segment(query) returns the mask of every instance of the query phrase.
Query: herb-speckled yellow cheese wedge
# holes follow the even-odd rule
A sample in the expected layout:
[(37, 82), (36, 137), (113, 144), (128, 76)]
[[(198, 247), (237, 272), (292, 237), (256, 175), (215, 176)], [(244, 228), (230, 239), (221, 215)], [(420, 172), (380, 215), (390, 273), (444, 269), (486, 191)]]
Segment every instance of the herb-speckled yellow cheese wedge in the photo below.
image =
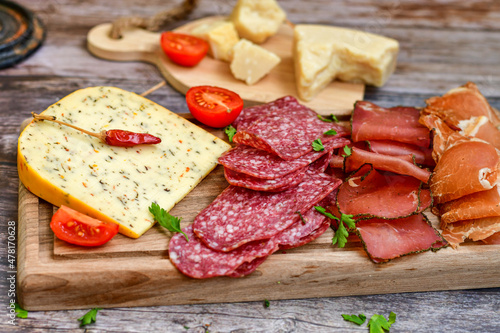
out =
[(82, 133), (71, 128), (47, 121), (31, 122), (20, 135), (18, 146), (18, 169), (20, 180), (32, 193), (57, 206), (65, 205), (101, 220), (120, 224), (120, 232), (129, 237), (137, 238), (145, 232), (155, 223), (148, 209), (152, 202), (158, 203), (162, 208), (169, 210), (195, 187), (216, 165), (218, 157), (231, 146), (227, 143), (159, 105), (136, 94), (112, 87), (91, 87), (74, 92), (45, 110), (43, 115), (55, 115), (57, 119), (94, 132), (110, 129), (118, 129), (151, 134), (160, 138), (162, 142), (156, 145), (142, 145), (126, 148), (106, 145), (98, 139)]

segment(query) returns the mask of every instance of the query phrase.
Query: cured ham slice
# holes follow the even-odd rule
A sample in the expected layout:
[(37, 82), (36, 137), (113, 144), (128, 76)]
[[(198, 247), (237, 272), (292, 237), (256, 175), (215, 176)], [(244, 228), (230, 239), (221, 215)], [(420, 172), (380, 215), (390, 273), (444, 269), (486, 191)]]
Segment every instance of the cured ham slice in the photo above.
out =
[(443, 230), (442, 235), (453, 248), (457, 248), (460, 243), (464, 242), (467, 238), (473, 241), (485, 240), (493, 235), (500, 232), (500, 216), (495, 216), (493, 217), (489, 217), (477, 219), (460, 221), (458, 222), (446, 225), (445, 229)]
[(465, 141), (459, 143), (444, 151), (435, 168), (430, 183), (430, 187), (434, 196), (435, 202), (439, 204), (459, 198), (472, 193), (483, 191), (493, 188), (498, 181), (499, 173), (499, 156), (496, 150), (491, 144), (480, 141)]
[(329, 152), (337, 148), (347, 145), (350, 141), (345, 138), (337, 138), (324, 144), (325, 151), (313, 151), (296, 159), (289, 161), (283, 159), (271, 153), (258, 149), (244, 145), (239, 145), (231, 149), (222, 155), (218, 161), (226, 168), (258, 178), (265, 179), (275, 179), (286, 175), (299, 169), (301, 169), (312, 163)]
[(489, 190), (474, 193), (452, 201), (447, 202), (440, 206), (441, 223), (443, 228), (449, 223), (453, 223), (459, 221), (487, 217), (500, 216), (500, 196), (497, 185), (495, 187)]
[(431, 225), (422, 214), (418, 214), (405, 218), (391, 220), (377, 219), (363, 220), (357, 222), (357, 231), (360, 238), (370, 259), (376, 263), (385, 262), (395, 258), (410, 254), (439, 249), (447, 245), (447, 243)]
[(352, 140), (355, 142), (367, 140), (391, 140), (415, 145), (423, 147), (430, 147), (430, 141), (429, 130), (418, 122), (420, 114), (418, 109), (411, 107), (382, 108), (370, 102), (364, 101), (358, 101), (355, 106), (352, 116)]
[(488, 244), (492, 244), (490, 245), (496, 244), (494, 245), (500, 244), (500, 232), (498, 232), (487, 238), (482, 240), (483, 243)]
[(225, 190), (207, 207), (198, 214), (194, 221), (194, 232), (206, 245), (215, 250), (228, 252), (246, 243), (263, 239), (268, 239), (289, 227), (295, 221), (299, 220), (298, 212), (303, 214), (339, 186), (342, 180), (323, 174), (306, 174), (304, 180), (297, 186), (285, 191), (277, 193), (269, 193), (254, 191), (239, 187), (230, 186)]
[(337, 206), (340, 212), (346, 214), (351, 214), (358, 218), (370, 218), (374, 217), (392, 219), (408, 216), (422, 211), (431, 205), (431, 198), (429, 190), (421, 189), (421, 182), (413, 177), (399, 175), (386, 173), (382, 174), (368, 164), (363, 166), (351, 176), (339, 187), (339, 191), (337, 197)]
[[(233, 137), (234, 142), (254, 147), (274, 154), (285, 160), (292, 160), (300, 157), (312, 151), (312, 142), (318, 139), (324, 144), (341, 136), (350, 134), (347, 128), (332, 122), (324, 122), (319, 119), (314, 111), (302, 105), (295, 103), (291, 103), (280, 108), (269, 112), (265, 116), (256, 120), (243, 130), (239, 130)], [(323, 133), (333, 129), (339, 134), (336, 135), (327, 135)]]
[(458, 127), (461, 129), (460, 134), (467, 137), (474, 137), (490, 143), (496, 148), (500, 150), (500, 131), (490, 122), (486, 116), (482, 116), (478, 117), (472, 117), (468, 120), (463, 120), (458, 123)]
[(367, 163), (372, 164), (375, 169), (388, 171), (399, 174), (404, 175), (412, 176), (427, 184), (431, 175), (430, 171), (421, 168), (408, 160), (412, 158), (407, 154), (407, 159), (396, 156), (392, 156), (374, 153), (353, 147), (351, 151), (351, 155), (347, 157), (344, 163), (344, 167), (346, 172), (355, 170)]
[(226, 179), (230, 185), (248, 188), (252, 190), (274, 192), (284, 191), (297, 185), (301, 182), (305, 175), (308, 167), (307, 166), (279, 178), (273, 179), (263, 179), (236, 172), (227, 168), (224, 169), (224, 174)]
[(410, 155), (414, 158), (416, 163), (425, 165), (430, 166), (434, 166), (435, 162), (432, 157), (432, 149), (426, 147), (422, 147), (404, 143), (395, 141), (383, 140), (369, 140), (369, 150), (375, 153), (394, 156)]
[(459, 130), (458, 124), (462, 120), (467, 120), (473, 117), (485, 116), (491, 121), (494, 126), (500, 125), (500, 121), (496, 113), (474, 83), (469, 82), (458, 88), (453, 89), (449, 91), (441, 97), (437, 96), (426, 100), (427, 105), (424, 110), (424, 113), (433, 114), (444, 120), (452, 129)]
[(431, 130), (433, 134), (433, 147), (432, 156), (436, 163), (437, 163), (445, 151), (451, 146), (459, 143), (463, 141), (470, 141), (461, 135), (457, 132), (453, 130), (447, 125), (439, 118), (433, 115), (422, 115), (419, 120), (423, 124)]

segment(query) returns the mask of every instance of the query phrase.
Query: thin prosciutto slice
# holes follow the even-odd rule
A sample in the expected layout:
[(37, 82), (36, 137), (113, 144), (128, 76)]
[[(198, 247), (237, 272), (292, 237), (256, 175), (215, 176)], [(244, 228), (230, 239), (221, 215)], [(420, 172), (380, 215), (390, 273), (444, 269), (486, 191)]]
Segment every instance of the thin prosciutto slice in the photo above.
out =
[(374, 217), (392, 219), (404, 217), (422, 211), (431, 205), (431, 198), (429, 190), (421, 189), (421, 182), (413, 177), (399, 175), (387, 173), (382, 174), (373, 168), (373, 166), (367, 164), (362, 167), (352, 175), (339, 187), (339, 191), (337, 197), (337, 207), (341, 213), (353, 215), (358, 218), (369, 218)]
[(492, 144), (495, 148), (500, 149), (500, 131), (490, 122), (486, 116), (481, 116), (479, 117), (472, 117), (467, 120), (463, 120), (458, 123), (458, 127), (461, 129), (459, 133), (464, 136), (473, 137), (483, 140)]
[(482, 240), (483, 243), (485, 244), (496, 245), (500, 245), (500, 232), (497, 232), (491, 236)]
[(500, 196), (498, 186), (496, 186), (489, 190), (474, 193), (452, 201), (447, 202), (440, 206), (439, 212), (441, 216), (441, 223), (443, 228), (447, 224), (465, 220), (496, 216), (500, 216)]
[(357, 231), (367, 253), (371, 260), (376, 263), (385, 262), (405, 255), (417, 253), (430, 250), (437, 250), (447, 245), (447, 243), (431, 225), (422, 214), (418, 214), (405, 218), (391, 220), (377, 219), (363, 220), (357, 222)]
[(438, 204), (457, 199), (466, 195), (490, 189), (498, 182), (499, 172), (499, 165), (500, 159), (496, 149), (491, 144), (481, 141), (463, 141), (447, 149), (442, 155), (437, 164), (430, 181), (430, 187), (435, 200)]
[(442, 235), (453, 248), (457, 248), (460, 243), (464, 243), (465, 239), (470, 239), (473, 241), (485, 240), (490, 237), (500, 232), (500, 216), (495, 216), (493, 217), (488, 217), (477, 219), (460, 221), (455, 223), (448, 224), (443, 231)]
[(496, 127), (500, 122), (496, 113), (474, 83), (469, 82), (462, 86), (448, 91), (445, 95), (432, 97), (425, 101), (427, 105), (423, 112), (429, 114), (433, 114), (444, 120), (448, 125), (456, 130), (459, 130), (458, 123), (462, 120), (466, 120), (472, 117), (486, 116)]
[(412, 176), (421, 181), (427, 183), (431, 174), (429, 170), (423, 169), (411, 162), (410, 163), (411, 156), (408, 155), (406, 159), (401, 157), (378, 154), (353, 147), (351, 151), (351, 155), (346, 158), (344, 166), (346, 172), (356, 170), (364, 164), (368, 163), (373, 165), (375, 169), (388, 171), (399, 174), (404, 175)]
[(352, 116), (352, 138), (355, 142), (367, 140), (391, 140), (415, 145), (425, 147), (429, 147), (430, 143), (429, 129), (419, 123), (420, 110), (412, 107), (405, 107), (383, 108), (366, 101), (358, 101), (355, 106)]

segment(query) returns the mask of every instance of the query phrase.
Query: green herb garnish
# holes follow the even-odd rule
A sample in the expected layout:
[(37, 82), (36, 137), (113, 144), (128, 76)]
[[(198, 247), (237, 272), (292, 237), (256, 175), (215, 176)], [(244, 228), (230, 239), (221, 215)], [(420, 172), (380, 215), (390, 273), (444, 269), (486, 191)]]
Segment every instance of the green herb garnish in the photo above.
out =
[(326, 211), (326, 209), (320, 206), (314, 206), (315, 210), (331, 219), (338, 220), (338, 227), (332, 239), (332, 245), (338, 244), (339, 248), (343, 248), (347, 242), (347, 238), (349, 234), (348, 230), (345, 228), (344, 223), (351, 229), (355, 229), (355, 219), (353, 219), (353, 215), (345, 214), (342, 213), (340, 219), (337, 217)]
[(298, 214), (302, 222), (302, 224), (306, 224), (306, 221), (300, 211), (296, 211), (298, 212), (294, 212)]
[(270, 306), (270, 301), (266, 299), (264, 301), (264, 306), (265, 308), (269, 308)]
[(336, 131), (332, 129), (330, 130), (329, 130), (325, 132), (324, 131), (324, 135), (337, 135), (337, 131)]
[(237, 131), (232, 125), (227, 125), (224, 130), (226, 134), (228, 137), (229, 142), (233, 142), (233, 138)]
[(16, 317), (25, 319), (26, 318), (28, 317), (28, 311), (21, 308), (19, 304), (14, 302), (15, 308)]
[(343, 150), (345, 154), (346, 155), (341, 155), (344, 157), (351, 156), (352, 150), (350, 147), (346, 146), (345, 147), (344, 145)]
[(321, 115), (317, 115), (317, 116), (321, 121), (328, 122), (334, 122), (338, 123), (339, 121), (335, 115), (334, 114), (330, 114), (332, 115), (324, 117)]
[(358, 316), (354, 315), (351, 315), (343, 314), (340, 316), (342, 316), (344, 320), (352, 322), (360, 326), (361, 325), (366, 321), (366, 316), (363, 314), (359, 314)]
[(321, 139), (317, 138), (319, 139), (317, 139), (312, 142), (312, 146), (314, 151), (324, 151), (324, 147), (321, 141)]
[(157, 204), (153, 202), (149, 208), (149, 210), (153, 215), (155, 220), (163, 227), (167, 229), (172, 232), (178, 232), (182, 233), (185, 237), (187, 242), (189, 241), (187, 235), (181, 230), (180, 226), (181, 218), (176, 217), (171, 215)]
[(78, 321), (81, 321), (80, 327), (91, 324), (96, 322), (97, 311), (102, 310), (101, 308), (93, 308), (80, 318), (78, 318)]
[(392, 311), (389, 316), (389, 320), (387, 322), (387, 319), (382, 315), (374, 314), (370, 319), (367, 325), (370, 329), (370, 333), (382, 333), (386, 332), (383, 330), (389, 331), (392, 324), (395, 323), (396, 319), (396, 314)]

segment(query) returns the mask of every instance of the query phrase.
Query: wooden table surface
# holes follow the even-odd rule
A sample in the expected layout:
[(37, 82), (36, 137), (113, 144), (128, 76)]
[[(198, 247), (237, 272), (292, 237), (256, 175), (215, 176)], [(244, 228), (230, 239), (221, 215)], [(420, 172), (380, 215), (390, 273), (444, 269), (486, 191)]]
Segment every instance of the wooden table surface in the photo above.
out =
[[(15, 319), (15, 326), (10, 326), (7, 308), (10, 298), (7, 225), (9, 221), (18, 221), (17, 200), (18, 179), (16, 165), (16, 149), (20, 123), (34, 111), (41, 111), (74, 90), (90, 86), (109, 85), (141, 93), (163, 79), (156, 67), (143, 63), (117, 63), (94, 58), (86, 49), (86, 33), (94, 26), (127, 15), (150, 16), (181, 1), (141, 0), (105, 1), (55, 0), (41, 1), (17, 0), (22, 4), (36, 12), (45, 23), (48, 33), (43, 47), (27, 60), (11, 68), (0, 70), (0, 185), (0, 269), (0, 331), (33, 332), (56, 331), (82, 331), (77, 320), (86, 310), (68, 311), (30, 312), (28, 319)], [(403, 105), (424, 106), (424, 100), (470, 81), (476, 82), (493, 106), (500, 109), (500, 2), (495, 0), (467, 1), (452, 0), (392, 1), (359, 0), (353, 1), (316, 1), (289, 0), (280, 2), (291, 22), (336, 25), (365, 30), (393, 37), (400, 41), (401, 49), (397, 70), (384, 88), (367, 88), (365, 99), (386, 106)], [(109, 309), (98, 312), (97, 323), (87, 326), (87, 332), (309, 332), (368, 332), (366, 325), (359, 327), (343, 320), (340, 314), (382, 314), (386, 316), (392, 311), (398, 315), (391, 332), (500, 332), (500, 288), (486, 289), (292, 300), (272, 300), (268, 309), (261, 302)], [(236, 0), (202, 0), (189, 19), (229, 14)], [(187, 111), (183, 96), (170, 87), (164, 87), (148, 97), (178, 114)], [(185, 21), (165, 26), (165, 30), (178, 26)]]

